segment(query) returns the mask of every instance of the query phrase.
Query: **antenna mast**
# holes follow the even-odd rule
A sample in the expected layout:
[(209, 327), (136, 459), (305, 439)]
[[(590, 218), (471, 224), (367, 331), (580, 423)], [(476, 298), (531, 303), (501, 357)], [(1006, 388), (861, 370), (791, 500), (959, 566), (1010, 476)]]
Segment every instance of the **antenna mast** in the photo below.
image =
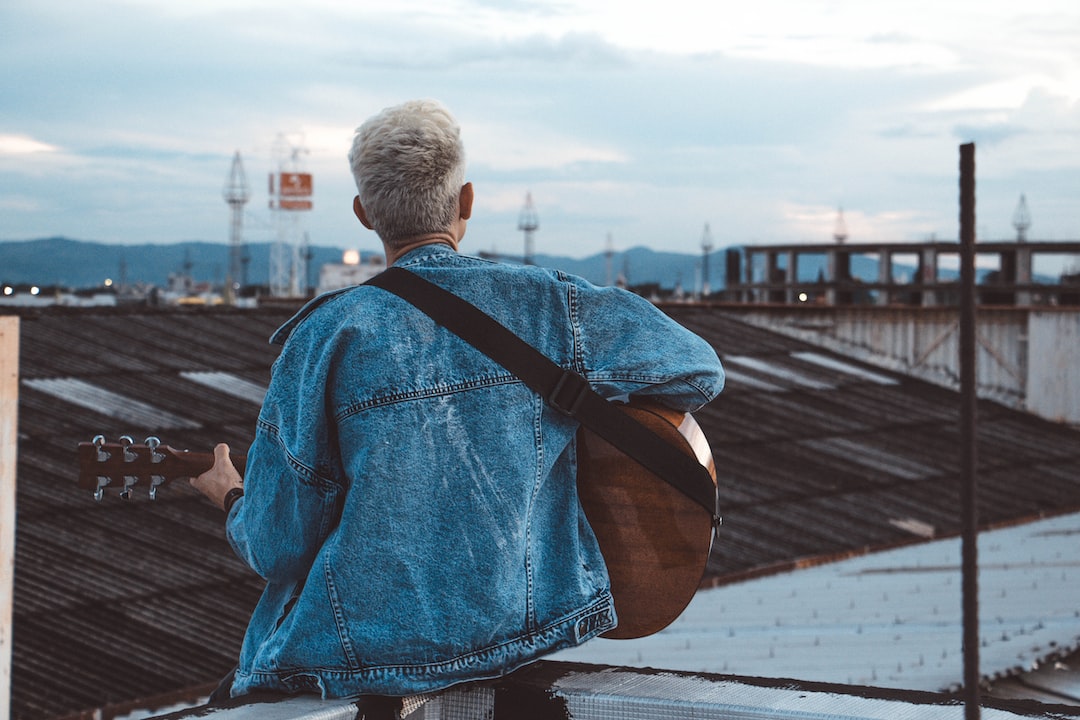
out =
[(614, 244), (612, 233), (608, 231), (606, 239), (605, 254), (606, 276), (606, 285), (611, 286), (615, 285), (614, 268), (613, 262), (615, 253)]
[(838, 210), (836, 224), (834, 230), (833, 237), (837, 244), (843, 244), (848, 237), (848, 233), (845, 221), (844, 220), (842, 206)]
[(1030, 213), (1027, 206), (1025, 195), (1021, 194), (1018, 206), (1014, 214), (1012, 223), (1017, 233), (1017, 242), (1020, 243), (1026, 242), (1027, 238), (1027, 232), (1032, 223)]
[(223, 198), (229, 206), (231, 214), (230, 233), (230, 256), (229, 269), (225, 284), (225, 297), (227, 302), (232, 303), (235, 299), (241, 284), (244, 251), (242, 239), (242, 219), (244, 206), (251, 198), (239, 151), (237, 150), (233, 157), (230, 171), (223, 190)]
[(524, 252), (523, 263), (529, 265), (533, 264), (533, 233), (538, 229), (539, 225), (538, 216), (536, 212), (530, 192), (526, 196), (525, 204), (519, 216), (519, 220), (518, 229), (524, 232)]

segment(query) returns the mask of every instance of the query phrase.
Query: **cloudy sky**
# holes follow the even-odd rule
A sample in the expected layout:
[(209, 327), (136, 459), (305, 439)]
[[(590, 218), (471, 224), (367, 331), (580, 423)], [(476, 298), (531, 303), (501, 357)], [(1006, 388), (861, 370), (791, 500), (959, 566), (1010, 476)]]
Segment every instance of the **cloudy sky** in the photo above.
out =
[(609, 237), (617, 250), (637, 246), (697, 253), (707, 222), (716, 245), (829, 241), (841, 206), (851, 242), (956, 239), (958, 145), (976, 142), (980, 239), (1012, 239), (1014, 212), (1023, 193), (1032, 216), (1031, 239), (1080, 240), (1080, 5), (1073, 0), (761, 0), (744, 4), (682, 0), (290, 0), (4, 0), (0, 8), (0, 241), (52, 236), (122, 243), (228, 240), (228, 211), (221, 194), (234, 151), (240, 150), (253, 193), (245, 215), (245, 239), (255, 242), (274, 238), (265, 182), (283, 143), (305, 149), (296, 157), (315, 178), (315, 209), (301, 220), (313, 244), (375, 250), (378, 241), (351, 216), (352, 183), (345, 158), (354, 127), (385, 106), (416, 97), (440, 98), (461, 121), (478, 201), (465, 249), (521, 252), (518, 213), (531, 192), (540, 221), (535, 250), (580, 257), (603, 251)]

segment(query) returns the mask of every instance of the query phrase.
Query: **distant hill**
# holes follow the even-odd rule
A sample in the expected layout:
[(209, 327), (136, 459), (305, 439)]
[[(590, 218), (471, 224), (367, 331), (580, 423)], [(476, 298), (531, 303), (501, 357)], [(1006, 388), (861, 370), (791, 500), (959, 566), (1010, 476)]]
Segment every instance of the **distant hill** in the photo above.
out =
[[(230, 261), (228, 245), (196, 241), (168, 244), (118, 245), (55, 237), (35, 240), (0, 242), (0, 283), (32, 283), (44, 286), (57, 285), (76, 288), (100, 287), (107, 277), (118, 283), (123, 279), (132, 284), (142, 282), (164, 287), (170, 274), (188, 272), (196, 282), (223, 283)], [(270, 243), (258, 243), (246, 245), (248, 284), (267, 284), (269, 275)], [(318, 278), (318, 267), (327, 262), (341, 262), (342, 250), (334, 248), (312, 247), (311, 271), (313, 280)]]
[[(73, 288), (100, 287), (106, 278), (132, 284), (140, 282), (164, 286), (170, 274), (187, 271), (197, 282), (223, 283), (229, 264), (229, 245), (195, 241), (170, 244), (118, 245), (54, 237), (34, 240), (0, 242), (0, 283), (18, 284), (57, 285)], [(630, 283), (638, 285), (655, 283), (666, 289), (680, 284), (689, 291), (700, 286), (701, 256), (657, 251), (640, 247), (613, 254), (610, 266), (614, 275), (624, 274)], [(536, 255), (535, 264), (559, 269), (581, 276), (597, 284), (607, 284), (609, 264), (606, 255), (598, 254), (591, 257), (578, 259), (548, 255)], [(249, 259), (246, 276), (248, 285), (264, 285), (268, 283), (271, 247), (270, 243), (252, 243), (245, 247)], [(309, 272), (310, 283), (316, 284), (322, 264), (341, 262), (343, 249), (311, 246), (312, 256)], [(722, 288), (725, 268), (724, 252), (718, 251), (709, 256), (710, 286), (714, 289)]]
[[(74, 289), (100, 287), (105, 279), (165, 286), (170, 275), (187, 271), (196, 282), (223, 283), (229, 264), (228, 244), (196, 241), (168, 244), (117, 245), (54, 237), (24, 241), (0, 241), (0, 283), (18, 284), (57, 285)], [(581, 276), (597, 284), (605, 285), (622, 275), (631, 286), (657, 285), (667, 290), (680, 286), (689, 293), (699, 290), (702, 284), (702, 255), (658, 251), (644, 247), (636, 247), (625, 251), (615, 252), (610, 259), (603, 253), (580, 259), (551, 255), (536, 255), (536, 264)], [(247, 244), (246, 286), (269, 284), (271, 243)], [(307, 282), (316, 286), (322, 264), (341, 262), (343, 248), (313, 246)], [(726, 249), (720, 249), (710, 254), (708, 260), (709, 285), (714, 292), (725, 288), (726, 268)], [(822, 255), (802, 255), (799, 262), (799, 281), (814, 282), (824, 270), (826, 258)], [(852, 277), (870, 282), (877, 280), (877, 260), (857, 253), (851, 260)], [(956, 279), (956, 271), (939, 269), (941, 279)], [(913, 273), (915, 269), (897, 264), (893, 268), (895, 273)], [(508, 262), (520, 262), (520, 257), (505, 257)], [(1052, 279), (1038, 278), (1039, 282), (1056, 282)]]

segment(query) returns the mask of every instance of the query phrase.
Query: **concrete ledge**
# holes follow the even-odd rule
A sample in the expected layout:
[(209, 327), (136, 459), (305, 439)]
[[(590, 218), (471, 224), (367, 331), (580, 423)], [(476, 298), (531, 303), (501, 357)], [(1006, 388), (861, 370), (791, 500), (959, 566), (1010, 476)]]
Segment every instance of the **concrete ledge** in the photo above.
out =
[[(618, 718), (648, 718), (680, 720), (766, 720), (789, 718), (804, 720), (955, 720), (963, 715), (962, 701), (955, 695), (802, 682), (793, 680), (751, 678), (554, 662), (538, 662), (503, 679), (459, 686), (437, 694), (406, 697), (401, 716), (404, 720), (607, 720)], [(207, 717), (216, 720), (359, 720), (367, 716), (359, 700), (322, 700), (309, 696), (262, 695), (236, 699), (221, 707), (204, 706), (163, 716), (159, 720), (187, 720)], [(1080, 718), (1080, 707), (1033, 702), (987, 700), (981, 710), (983, 720), (1014, 720), (1022, 718)]]

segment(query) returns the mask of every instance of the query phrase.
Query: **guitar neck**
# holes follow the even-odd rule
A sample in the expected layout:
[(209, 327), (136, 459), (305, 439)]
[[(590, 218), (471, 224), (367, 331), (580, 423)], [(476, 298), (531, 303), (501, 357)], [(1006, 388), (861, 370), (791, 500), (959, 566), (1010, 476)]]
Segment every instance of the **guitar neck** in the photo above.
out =
[[(177, 479), (198, 476), (214, 466), (215, 458), (213, 452), (195, 452), (177, 449), (149, 441), (143, 445), (130, 442), (108, 443), (102, 438), (94, 441), (79, 443), (78, 450), (80, 487), (94, 491), (95, 497), (100, 500), (106, 488), (119, 488), (122, 497), (130, 497), (131, 490), (141, 486), (148, 487), (151, 498), (155, 498), (157, 488)], [(246, 467), (246, 454), (230, 453), (230, 459), (242, 477)]]
[[(214, 465), (215, 457), (212, 452), (191, 451), (187, 450), (179, 451), (173, 450), (172, 462), (169, 467), (170, 473), (166, 476), (166, 482), (179, 478), (195, 477), (207, 471)], [(242, 477), (243, 476), (246, 464), (246, 455), (230, 453), (230, 459)]]

